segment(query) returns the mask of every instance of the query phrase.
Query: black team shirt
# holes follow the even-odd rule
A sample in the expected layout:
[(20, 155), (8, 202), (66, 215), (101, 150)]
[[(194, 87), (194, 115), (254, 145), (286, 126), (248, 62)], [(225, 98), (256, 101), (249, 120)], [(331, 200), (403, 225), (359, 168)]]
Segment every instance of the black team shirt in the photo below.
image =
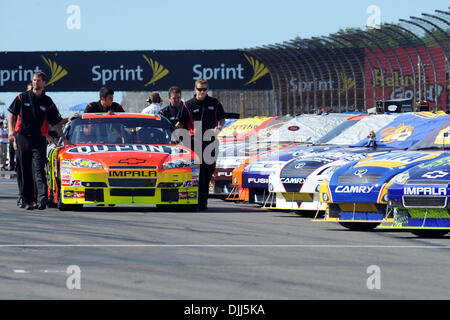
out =
[(96, 102), (92, 102), (87, 105), (84, 111), (84, 113), (105, 113), (110, 111), (119, 112), (124, 112), (124, 110), (121, 105), (115, 102), (111, 103), (113, 104), (105, 110), (103, 108), (100, 102), (100, 101)]
[(185, 128), (189, 128), (188, 122), (202, 121), (202, 134), (209, 129), (214, 129), (218, 124), (220, 120), (225, 118), (225, 113), (222, 104), (215, 98), (211, 97), (207, 95), (203, 101), (197, 100), (195, 96), (191, 99), (186, 102), (185, 107), (180, 108), (179, 117), (178, 117), (180, 122)]
[(55, 125), (62, 120), (62, 118), (56, 106), (50, 97), (45, 94), (44, 90), (40, 96), (35, 95), (32, 90), (30, 90), (18, 95), (14, 100), (8, 109), (8, 111), (17, 117), (15, 131), (23, 135), (32, 136), (47, 136), (49, 124)]

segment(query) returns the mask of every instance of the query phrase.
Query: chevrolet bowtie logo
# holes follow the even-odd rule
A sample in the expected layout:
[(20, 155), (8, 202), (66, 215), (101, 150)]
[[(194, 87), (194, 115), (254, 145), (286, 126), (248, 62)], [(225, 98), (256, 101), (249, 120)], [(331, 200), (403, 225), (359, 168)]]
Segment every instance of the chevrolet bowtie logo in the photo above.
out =
[(141, 164), (146, 162), (146, 160), (142, 159), (133, 158), (129, 158), (127, 159), (122, 159), (118, 162), (121, 164), (127, 164), (132, 165)]

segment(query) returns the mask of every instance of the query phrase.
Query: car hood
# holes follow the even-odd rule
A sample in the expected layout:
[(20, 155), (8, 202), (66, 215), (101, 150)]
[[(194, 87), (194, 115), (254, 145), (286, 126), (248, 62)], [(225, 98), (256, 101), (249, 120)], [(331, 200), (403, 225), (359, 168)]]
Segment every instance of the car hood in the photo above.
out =
[(172, 159), (193, 159), (194, 153), (190, 150), (181, 146), (165, 145), (73, 145), (64, 147), (61, 152), (62, 159), (86, 159), (99, 161), (106, 167), (152, 166), (158, 167), (163, 163)]

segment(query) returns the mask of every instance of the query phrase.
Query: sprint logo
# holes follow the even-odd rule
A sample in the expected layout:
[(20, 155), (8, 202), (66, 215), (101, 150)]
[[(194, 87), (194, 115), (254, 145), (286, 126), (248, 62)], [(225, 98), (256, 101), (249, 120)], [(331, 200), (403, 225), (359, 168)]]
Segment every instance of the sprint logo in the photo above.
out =
[(340, 76), (342, 84), (342, 85), (341, 93), (344, 93), (346, 91), (355, 87), (355, 81), (352, 77), (348, 77), (342, 72), (341, 71)]
[(244, 56), (253, 68), (253, 74), (252, 78), (244, 85), (248, 85), (252, 83), (261, 78), (269, 72), (269, 71), (265, 65), (259, 61), (255, 59), (244, 54)]
[[(204, 66), (201, 64), (195, 64), (192, 70), (194, 74), (193, 80), (196, 80), (200, 78), (207, 80), (245, 80), (244, 72), (245, 70), (244, 65), (240, 63), (234, 66), (228, 66), (221, 62), (220, 66)], [(249, 63), (253, 70), (253, 74), (249, 81), (248, 81), (243, 85), (248, 85), (256, 81), (266, 75), (269, 71), (265, 65), (256, 59), (250, 56), (243, 54), (246, 59)]]
[(153, 75), (151, 79), (143, 86), (147, 86), (161, 79), (166, 76), (169, 72), (169, 70), (167, 69), (157, 61), (147, 57), (146, 55), (143, 55), (143, 57), (149, 65), (153, 72)]

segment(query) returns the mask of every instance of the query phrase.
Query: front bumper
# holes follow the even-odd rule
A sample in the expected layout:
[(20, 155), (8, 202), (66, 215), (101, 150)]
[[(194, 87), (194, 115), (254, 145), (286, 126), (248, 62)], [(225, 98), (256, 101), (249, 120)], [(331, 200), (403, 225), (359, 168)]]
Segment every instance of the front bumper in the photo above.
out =
[[(198, 204), (198, 178), (192, 179), (192, 173), (187, 171), (181, 172), (167, 172), (161, 173), (154, 171), (140, 171), (142, 175), (132, 174), (124, 177), (119, 175), (113, 176), (107, 170), (73, 170), (70, 175), (70, 179), (61, 179), (61, 202), (64, 204), (166, 204), (179, 205)], [(130, 170), (132, 172), (138, 172)]]

